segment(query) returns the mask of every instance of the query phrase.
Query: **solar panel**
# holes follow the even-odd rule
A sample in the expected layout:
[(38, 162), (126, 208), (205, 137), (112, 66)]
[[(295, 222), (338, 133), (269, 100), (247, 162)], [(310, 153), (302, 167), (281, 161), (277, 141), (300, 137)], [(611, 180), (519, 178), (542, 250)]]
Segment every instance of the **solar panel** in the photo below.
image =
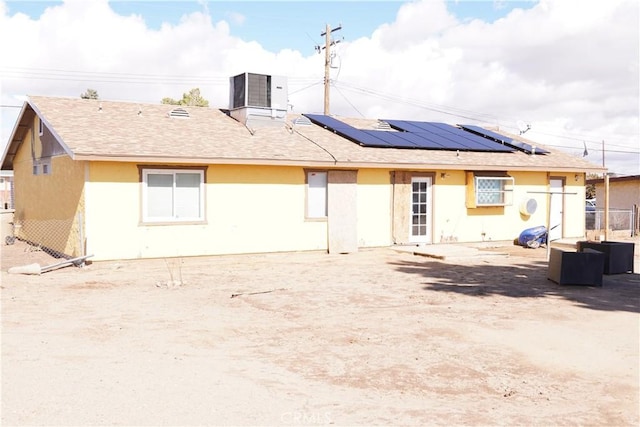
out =
[(417, 144), (406, 139), (401, 138), (395, 134), (399, 132), (388, 131), (374, 130), (363, 130), (362, 132), (375, 137), (383, 141), (384, 141), (392, 147), (397, 148), (421, 148)]
[[(493, 140), (515, 148), (526, 153), (531, 154), (534, 152), (534, 146), (498, 133), (473, 125), (459, 125), (463, 130), (483, 137), (487, 139)], [(538, 147), (535, 147), (535, 154), (548, 154), (548, 151)]]
[(409, 133), (419, 135), (428, 140), (432, 145), (437, 143), (440, 149), (475, 151), (506, 152), (510, 152), (514, 151), (512, 148), (494, 143), (487, 144), (487, 139), (472, 134), (456, 127), (443, 123), (397, 120), (385, 120), (392, 128), (404, 131), (404, 133)]
[(408, 141), (414, 143), (417, 147), (415, 148), (428, 149), (439, 149), (441, 150), (446, 149), (443, 145), (439, 144), (432, 140), (427, 137), (429, 136), (422, 134), (417, 134), (409, 132), (394, 132), (393, 134), (400, 138)]
[(343, 128), (353, 128), (353, 127), (330, 116), (317, 114), (304, 114), (302, 115), (308, 118), (314, 123), (332, 130)]
[(326, 115), (304, 114), (310, 121), (358, 144), (363, 146), (374, 147), (384, 147), (388, 148), (393, 146), (383, 140), (372, 135), (366, 133), (334, 118)]
[(491, 151), (487, 147), (477, 144), (453, 134), (447, 130), (437, 126), (433, 123), (425, 122), (412, 122), (412, 124), (427, 132), (437, 135), (438, 139), (451, 148), (470, 151)]
[(450, 150), (501, 152), (512, 152), (514, 149), (468, 131), (442, 123), (395, 120), (385, 120), (395, 131), (373, 130), (362, 130), (329, 116), (317, 114), (302, 114), (313, 123), (330, 131), (359, 145), (367, 147)]
[(469, 144), (474, 147), (483, 147), (491, 151), (503, 151), (514, 152), (512, 148), (501, 145), (496, 146), (495, 142), (465, 131), (463, 129), (443, 123), (430, 123), (434, 126), (455, 136), (464, 140), (466, 144)]

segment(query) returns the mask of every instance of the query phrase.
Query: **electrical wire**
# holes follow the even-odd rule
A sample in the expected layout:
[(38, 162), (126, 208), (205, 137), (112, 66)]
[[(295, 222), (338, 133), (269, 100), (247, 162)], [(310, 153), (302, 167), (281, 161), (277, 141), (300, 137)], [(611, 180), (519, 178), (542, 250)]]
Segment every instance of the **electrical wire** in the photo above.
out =
[[(447, 115), (478, 121), (489, 121), (506, 128), (514, 129), (514, 127), (508, 124), (504, 124), (505, 121), (491, 114), (481, 113), (471, 111), (447, 106), (437, 106), (417, 100), (384, 93), (370, 89), (360, 87), (342, 82), (336, 82), (336, 88), (339, 86), (346, 90), (376, 97), (419, 108), (425, 109)], [(539, 132), (545, 135), (554, 137), (570, 139), (591, 144), (601, 144), (601, 141), (593, 140), (589, 140), (583, 137), (575, 137)], [(640, 152), (631, 150), (610, 150), (607, 148), (606, 151), (635, 154)], [(577, 147), (571, 147), (546, 143), (544, 144), (553, 147), (574, 149)], [(617, 144), (607, 144), (607, 147), (617, 147), (625, 148), (628, 146)], [(597, 149), (591, 148), (592, 150), (597, 151)]]
[(338, 87), (334, 86), (334, 87), (337, 91), (345, 100), (361, 117), (365, 118), (364, 114), (362, 114), (358, 108), (346, 97)]

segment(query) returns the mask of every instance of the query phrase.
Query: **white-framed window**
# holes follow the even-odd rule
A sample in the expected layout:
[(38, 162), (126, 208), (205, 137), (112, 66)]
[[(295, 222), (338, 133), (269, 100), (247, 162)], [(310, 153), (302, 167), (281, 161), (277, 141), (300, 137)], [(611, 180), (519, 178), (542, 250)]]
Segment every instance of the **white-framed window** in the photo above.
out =
[(506, 206), (512, 204), (513, 196), (513, 187), (514, 181), (513, 177), (503, 176), (504, 177), (480, 176), (475, 176), (475, 201), (477, 206)]
[(204, 169), (150, 169), (142, 169), (142, 221), (147, 223), (160, 222), (199, 222), (205, 220), (204, 203), (205, 173)]
[(307, 185), (306, 192), (307, 198), (306, 217), (312, 219), (319, 219), (327, 217), (327, 171), (306, 171), (306, 177)]
[(44, 132), (44, 124), (42, 120), (42, 119), (39, 118), (38, 121), (39, 136), (42, 136)]

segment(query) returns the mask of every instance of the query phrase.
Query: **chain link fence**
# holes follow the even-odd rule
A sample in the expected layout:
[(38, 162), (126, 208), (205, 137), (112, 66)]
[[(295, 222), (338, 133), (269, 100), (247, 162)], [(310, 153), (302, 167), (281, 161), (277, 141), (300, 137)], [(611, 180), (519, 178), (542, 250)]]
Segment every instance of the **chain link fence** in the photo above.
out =
[[(629, 231), (631, 236), (637, 234), (637, 215), (633, 209), (609, 209), (609, 229), (613, 231)], [(587, 230), (603, 230), (605, 227), (605, 217), (603, 209), (598, 209), (585, 212), (585, 225)]]
[(84, 256), (84, 247), (83, 224), (81, 215), (77, 215), (76, 217), (67, 219), (49, 219), (43, 220), (14, 218), (12, 226), (12, 233), (5, 238), (5, 244), (12, 244), (17, 240), (24, 241), (36, 250), (42, 250), (57, 258), (71, 258)]

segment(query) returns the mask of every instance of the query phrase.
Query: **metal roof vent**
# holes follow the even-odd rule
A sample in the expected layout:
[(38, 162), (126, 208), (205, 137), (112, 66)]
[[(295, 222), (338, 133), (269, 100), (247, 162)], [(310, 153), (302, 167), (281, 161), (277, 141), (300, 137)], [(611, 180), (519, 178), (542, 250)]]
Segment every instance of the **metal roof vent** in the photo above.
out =
[(175, 108), (168, 113), (169, 118), (188, 118), (190, 117), (188, 111), (182, 108)]
[(310, 120), (307, 117), (303, 116), (299, 116), (294, 119), (293, 122), (294, 125), (310, 125), (312, 124)]
[(377, 127), (377, 129), (384, 130), (390, 130), (391, 128), (390, 124), (385, 121), (381, 120), (378, 120)]

